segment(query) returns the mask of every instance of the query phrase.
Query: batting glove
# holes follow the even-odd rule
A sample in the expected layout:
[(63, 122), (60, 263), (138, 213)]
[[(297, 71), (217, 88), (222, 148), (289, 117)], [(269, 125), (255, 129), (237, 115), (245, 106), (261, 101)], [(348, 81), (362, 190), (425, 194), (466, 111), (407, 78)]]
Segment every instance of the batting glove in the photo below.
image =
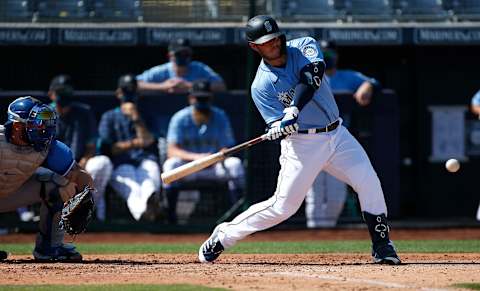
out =
[(274, 122), (268, 130), (266, 134), (266, 138), (269, 140), (275, 140), (283, 136), (283, 134), (280, 128), (280, 121), (276, 121), (278, 122)]
[(283, 134), (286, 135), (291, 134), (297, 132), (299, 126), (297, 122), (299, 111), (297, 107), (296, 106), (292, 106), (284, 109), (283, 113), (285, 113), (284, 117), (283, 118), (280, 123), (280, 128)]

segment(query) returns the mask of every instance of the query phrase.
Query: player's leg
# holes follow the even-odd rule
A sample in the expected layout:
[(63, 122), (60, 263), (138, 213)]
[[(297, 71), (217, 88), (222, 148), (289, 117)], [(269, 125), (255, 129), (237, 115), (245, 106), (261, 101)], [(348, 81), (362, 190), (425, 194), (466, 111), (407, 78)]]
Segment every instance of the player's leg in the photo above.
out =
[(352, 186), (358, 195), (364, 219), (368, 227), (372, 241), (372, 245), (374, 261), (378, 263), (399, 264), (400, 260), (397, 255), (393, 244), (389, 238), (389, 228), (386, 217), (387, 215), (387, 209), (382, 189), (377, 175), (371, 164), (367, 154), (358, 142), (344, 127), (340, 127), (334, 139), (336, 144), (334, 153), (324, 170)]
[(41, 201), (40, 211), (39, 232), (36, 237), (35, 248), (33, 252), (34, 258), (39, 261), (56, 261), (75, 262), (83, 260), (81, 254), (77, 251), (73, 245), (64, 243), (64, 231), (59, 227), (59, 223), (64, 202), (62, 200), (59, 193), (60, 185), (64, 185), (68, 182), (64, 178), (47, 170), (43, 171), (38, 171), (16, 192), (15, 197), (26, 197), (30, 196), (30, 203), (34, 200)]
[[(178, 191), (179, 182), (174, 182), (170, 184), (165, 184), (163, 185), (167, 199), (168, 205), (167, 213), (169, 222), (171, 224), (177, 224), (177, 217), (176, 208), (178, 199), (179, 189)], [(164, 162), (163, 167), (163, 172), (166, 172), (172, 170), (181, 165), (185, 163), (185, 162), (178, 158), (169, 158)]]
[(136, 179), (136, 169), (134, 165), (126, 164), (122, 164), (115, 168), (112, 173), (112, 177), (110, 183), (112, 187), (123, 199), (127, 201), (127, 206), (130, 212), (135, 220), (139, 220), (144, 210), (142, 208), (140, 186)]
[(241, 160), (237, 157), (229, 157), (222, 162), (217, 163), (214, 168), (215, 172), (216, 179), (222, 179), (226, 180), (228, 184), (229, 194), (229, 200), (232, 205), (239, 199), (243, 196), (243, 192), (245, 188), (245, 173), (243, 165)]
[(159, 199), (155, 199), (157, 194), (160, 190), (161, 183), (160, 176), (160, 168), (157, 162), (152, 160), (147, 159), (142, 161), (138, 167), (136, 172), (137, 180), (140, 185), (140, 190), (142, 202), (142, 208), (144, 208), (142, 215), (143, 219), (151, 220), (155, 220), (159, 209)]
[(476, 218), (479, 222), (480, 220), (480, 204), (477, 211)]
[(106, 216), (105, 209), (105, 190), (108, 183), (110, 179), (113, 169), (113, 165), (109, 158), (103, 155), (98, 155), (100, 156), (95, 156), (89, 159), (86, 164), (85, 169), (93, 178), (94, 187), (96, 190), (93, 195), (95, 203), (96, 215), (100, 221), (104, 221)]
[(269, 228), (278, 224), (285, 220), (295, 213), (301, 205), (309, 188), (325, 162), (328, 158), (327, 152), (328, 144), (328, 138), (317, 135), (297, 135), (288, 137), (281, 142), (280, 170), (276, 190), (273, 196), (267, 200), (251, 206), (245, 211), (228, 223), (223, 223), (217, 226), (209, 239), (202, 244), (199, 251), (199, 260), (202, 262), (212, 262), (217, 258), (223, 249), (231, 247), (238, 241), (255, 232)]

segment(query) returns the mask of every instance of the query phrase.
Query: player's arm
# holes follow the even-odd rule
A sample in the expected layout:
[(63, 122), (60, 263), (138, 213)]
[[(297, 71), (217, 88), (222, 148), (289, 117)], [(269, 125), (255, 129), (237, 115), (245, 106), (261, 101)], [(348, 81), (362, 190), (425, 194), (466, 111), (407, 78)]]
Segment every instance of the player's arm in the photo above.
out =
[(318, 62), (313, 62), (306, 65), (300, 70), (299, 78), (299, 82), (295, 88), (295, 93), (291, 103), (289, 107), (296, 107), (300, 112), (306, 104), (311, 100), (315, 92), (320, 86), (322, 82), (325, 71), (325, 63), (322, 61), (316, 61)]
[(176, 157), (181, 159), (185, 161), (191, 161), (196, 160), (205, 156), (212, 153), (199, 153), (191, 152), (181, 148), (178, 144), (174, 143), (169, 143), (167, 149), (167, 154), (168, 158)]
[(53, 140), (46, 158), (42, 166), (54, 172), (57, 175), (54, 175), (53, 180), (59, 187), (59, 192), (63, 201), (66, 201), (72, 197), (86, 186), (93, 187), (93, 179), (86, 171), (77, 164), (69, 147), (59, 141)]

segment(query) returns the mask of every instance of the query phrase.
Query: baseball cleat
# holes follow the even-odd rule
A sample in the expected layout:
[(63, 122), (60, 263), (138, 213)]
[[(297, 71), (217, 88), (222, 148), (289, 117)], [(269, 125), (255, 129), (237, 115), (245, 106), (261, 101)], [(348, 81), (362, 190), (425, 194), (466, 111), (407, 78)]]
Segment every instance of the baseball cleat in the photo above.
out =
[(7, 259), (8, 255), (8, 253), (4, 251), (0, 251), (0, 261)]
[(201, 263), (213, 263), (220, 255), (224, 250), (224, 248), (219, 239), (217, 235), (220, 225), (218, 225), (214, 230), (211, 235), (202, 245), (199, 250), (198, 256)]
[(381, 246), (374, 246), (372, 251), (372, 255), (374, 263), (380, 264), (397, 265), (401, 264), (401, 261), (396, 252), (393, 243), (390, 241), (387, 245)]
[(56, 247), (43, 248), (38, 246), (34, 248), (33, 255), (35, 260), (41, 262), (81, 262), (83, 258), (81, 254), (76, 250), (75, 246), (68, 244), (63, 244), (63, 245)]

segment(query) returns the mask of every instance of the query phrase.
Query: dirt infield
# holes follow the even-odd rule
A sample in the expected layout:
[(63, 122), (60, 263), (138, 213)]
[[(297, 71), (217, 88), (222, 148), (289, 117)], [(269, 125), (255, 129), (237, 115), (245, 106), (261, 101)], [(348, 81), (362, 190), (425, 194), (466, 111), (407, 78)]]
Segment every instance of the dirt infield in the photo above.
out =
[[(242, 255), (225, 253), (215, 264), (203, 265), (197, 262), (196, 256), (192, 254), (91, 255), (86, 255), (84, 264), (39, 264), (32, 261), (30, 256), (11, 256), (8, 261), (0, 264), (0, 284), (100, 284), (113, 283), (194, 284), (238, 290), (417, 290), (451, 290), (451, 284), (480, 282), (480, 254), (416, 254), (402, 253), (401, 256), (405, 264), (401, 266), (384, 266), (371, 264), (370, 255), (366, 252), (357, 254), (322, 254), (258, 255), (254, 254)], [(366, 230), (350, 230), (346, 231), (322, 230), (320, 231), (283, 231), (258, 233), (247, 240), (271, 240), (367, 239)], [(196, 242), (200, 243), (205, 239), (206, 235), (99, 234), (85, 234), (76, 241), (89, 242)], [(412, 239), (416, 238), (429, 239), (480, 239), (480, 229), (461, 229), (455, 230), (420, 231), (398, 230), (394, 233), (394, 239)], [(0, 236), (0, 242), (31, 241), (32, 235)]]

